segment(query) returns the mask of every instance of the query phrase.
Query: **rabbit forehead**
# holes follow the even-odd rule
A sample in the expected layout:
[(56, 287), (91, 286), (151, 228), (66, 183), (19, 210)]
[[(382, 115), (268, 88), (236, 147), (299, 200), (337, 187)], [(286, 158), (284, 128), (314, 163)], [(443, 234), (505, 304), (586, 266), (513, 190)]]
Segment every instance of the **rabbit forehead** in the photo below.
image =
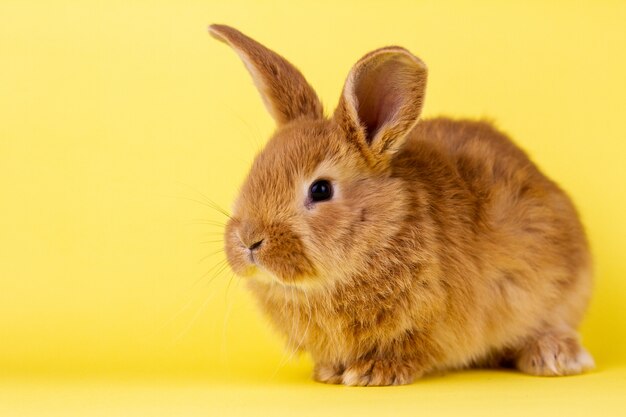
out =
[(272, 200), (288, 195), (287, 191), (294, 189), (294, 184), (301, 178), (310, 176), (324, 160), (334, 160), (338, 161), (342, 159), (342, 146), (338, 146), (336, 139), (331, 137), (332, 131), (323, 123), (305, 123), (305, 124), (281, 129), (274, 135), (255, 159), (242, 189), (242, 197), (247, 197), (253, 199), (260, 197), (268, 197), (267, 193), (272, 193)]
[(358, 175), (359, 171), (366, 168), (365, 163), (354, 148), (340, 137), (335, 127), (329, 121), (303, 121), (288, 125), (276, 132), (263, 150), (256, 158), (244, 183), (238, 200), (235, 205), (235, 215), (242, 217), (254, 217), (267, 223), (289, 220), (302, 205), (309, 185), (314, 180), (320, 178), (338, 180), (350, 173), (351, 176)]

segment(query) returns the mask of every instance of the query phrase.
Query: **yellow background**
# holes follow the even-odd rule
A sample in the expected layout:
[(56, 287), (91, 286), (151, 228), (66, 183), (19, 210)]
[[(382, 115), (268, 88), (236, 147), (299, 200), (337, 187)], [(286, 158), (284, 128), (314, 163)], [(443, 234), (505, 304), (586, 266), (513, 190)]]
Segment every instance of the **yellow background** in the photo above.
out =
[[(626, 2), (383, 1), (258, 2), (248, 1), (46, 1), (0, 0), (0, 415), (129, 415), (240, 414), (261, 415), (260, 407), (273, 408), (274, 414), (379, 415), (390, 412), (485, 415), (566, 412), (570, 415), (625, 413), (626, 321), (623, 311), (626, 295), (624, 244), (626, 239)], [(411, 386), (368, 390), (319, 385), (309, 381), (310, 363), (307, 358), (294, 359), (283, 353), (281, 340), (269, 330), (240, 281), (221, 265), (220, 225), (225, 219), (206, 205), (207, 196), (227, 209), (252, 159), (274, 127), (237, 55), (205, 33), (208, 23), (225, 23), (236, 27), (287, 57), (303, 71), (331, 112), (350, 66), (367, 51), (388, 44), (401, 44), (425, 60), (430, 70), (425, 114), (491, 118), (529, 152), (535, 161), (572, 195), (587, 226), (596, 260), (596, 292), (583, 331), (584, 341), (596, 358), (598, 370), (588, 376), (557, 379), (534, 378), (502, 371), (474, 371), (429, 378)]]

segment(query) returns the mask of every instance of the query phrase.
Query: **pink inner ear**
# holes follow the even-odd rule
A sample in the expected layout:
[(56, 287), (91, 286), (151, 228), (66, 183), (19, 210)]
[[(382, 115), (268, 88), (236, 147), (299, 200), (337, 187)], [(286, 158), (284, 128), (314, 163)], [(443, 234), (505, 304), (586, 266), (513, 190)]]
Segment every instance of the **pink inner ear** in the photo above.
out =
[(354, 90), (357, 100), (358, 106), (357, 110), (361, 123), (366, 127), (366, 140), (370, 143), (383, 126), (392, 120), (404, 103), (404, 96), (407, 92), (406, 89), (410, 88), (410, 72), (406, 70), (409, 58), (396, 55), (382, 57), (364, 68), (356, 81)]

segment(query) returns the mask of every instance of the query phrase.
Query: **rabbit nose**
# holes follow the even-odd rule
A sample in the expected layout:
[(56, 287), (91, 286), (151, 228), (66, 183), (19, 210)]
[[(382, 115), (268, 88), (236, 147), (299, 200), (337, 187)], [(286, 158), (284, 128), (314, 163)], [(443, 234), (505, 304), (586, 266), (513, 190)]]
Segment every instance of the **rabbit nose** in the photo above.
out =
[(258, 248), (260, 247), (264, 240), (265, 239), (262, 239), (258, 241), (249, 246), (248, 245), (248, 249), (251, 251), (255, 251)]
[(251, 251), (257, 250), (262, 244), (265, 240), (261, 228), (256, 225), (249, 223), (244, 223), (239, 230), (239, 238), (242, 244)]

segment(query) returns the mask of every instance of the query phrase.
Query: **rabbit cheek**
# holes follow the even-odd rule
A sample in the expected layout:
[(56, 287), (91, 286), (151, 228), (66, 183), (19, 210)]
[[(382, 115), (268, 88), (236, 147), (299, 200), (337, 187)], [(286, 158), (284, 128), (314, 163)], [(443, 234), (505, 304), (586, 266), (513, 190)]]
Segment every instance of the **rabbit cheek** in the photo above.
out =
[(249, 260), (247, 256), (247, 249), (242, 244), (236, 233), (238, 222), (234, 221), (230, 221), (226, 226), (224, 237), (224, 247), (227, 260), (232, 270), (238, 275), (244, 277), (253, 275), (256, 271), (256, 267)]
[(315, 276), (316, 272), (312, 263), (306, 254), (304, 246), (300, 237), (287, 226), (282, 224), (276, 224), (268, 227), (267, 231), (268, 239), (267, 244), (259, 254), (258, 259), (260, 265), (272, 273), (280, 280), (287, 284), (294, 284), (304, 280)]

